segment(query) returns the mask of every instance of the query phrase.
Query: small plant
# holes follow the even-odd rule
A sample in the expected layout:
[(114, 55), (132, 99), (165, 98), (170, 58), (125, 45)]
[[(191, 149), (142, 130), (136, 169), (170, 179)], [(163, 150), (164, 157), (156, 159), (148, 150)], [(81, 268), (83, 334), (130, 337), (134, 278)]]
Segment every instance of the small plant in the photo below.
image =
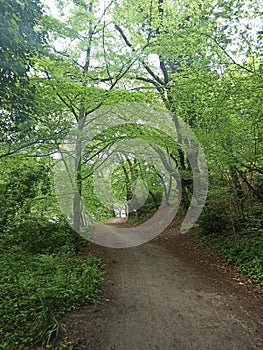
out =
[(101, 261), (93, 257), (77, 258), (75, 255), (62, 253), (54, 254), (41, 254), (33, 255), (24, 251), (19, 247), (12, 247), (9, 252), (4, 252), (0, 257), (1, 270), (0, 275), (2, 283), (0, 330), (2, 341), (0, 349), (5, 350), (15, 349), (20, 350), (30, 347), (37, 343), (47, 346), (58, 334), (64, 327), (60, 321), (60, 317), (63, 312), (72, 310), (86, 303), (94, 302), (98, 288), (98, 284), (103, 279)]

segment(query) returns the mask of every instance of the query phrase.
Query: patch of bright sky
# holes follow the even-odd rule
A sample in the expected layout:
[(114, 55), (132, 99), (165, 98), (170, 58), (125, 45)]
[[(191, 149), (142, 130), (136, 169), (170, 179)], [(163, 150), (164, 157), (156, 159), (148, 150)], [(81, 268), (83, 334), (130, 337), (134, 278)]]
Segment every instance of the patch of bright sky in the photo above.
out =
[(63, 9), (63, 15), (56, 5), (57, 1), (51, 0), (41, 0), (41, 1), (44, 5), (47, 12), (49, 14), (58, 19), (61, 19), (62, 16), (65, 15), (69, 14), (70, 8), (70, 3), (67, 4)]

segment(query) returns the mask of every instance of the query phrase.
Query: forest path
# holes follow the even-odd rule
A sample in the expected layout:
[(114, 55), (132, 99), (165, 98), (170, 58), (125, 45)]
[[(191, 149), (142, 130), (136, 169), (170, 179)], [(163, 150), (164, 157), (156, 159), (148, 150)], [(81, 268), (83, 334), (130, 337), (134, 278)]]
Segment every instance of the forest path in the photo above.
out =
[(260, 289), (243, 285), (242, 278), (230, 269), (226, 271), (220, 267), (216, 258), (205, 249), (196, 245), (192, 234), (179, 235), (176, 229), (168, 230), (157, 239), (146, 244), (128, 249), (113, 249), (92, 245), (89, 250), (93, 250), (94, 254), (103, 258), (106, 262), (107, 272), (103, 295), (99, 304), (92, 306), (87, 306), (67, 315), (65, 320), (70, 338), (79, 338), (80, 342), (75, 349), (96, 350), (151, 350), (155, 349), (166, 350), (172, 349), (183, 350), (250, 350), (263, 348), (261, 296)]
[(127, 218), (114, 218), (109, 220), (103, 223), (106, 224), (112, 224), (110, 225), (117, 224), (124, 224), (127, 220)]

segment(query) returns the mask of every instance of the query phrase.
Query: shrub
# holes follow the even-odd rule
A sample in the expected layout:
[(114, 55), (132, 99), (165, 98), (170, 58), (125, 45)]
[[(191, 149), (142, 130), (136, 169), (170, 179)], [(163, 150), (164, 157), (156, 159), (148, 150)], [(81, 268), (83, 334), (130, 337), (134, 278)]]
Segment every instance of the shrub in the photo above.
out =
[(262, 202), (263, 198), (263, 174), (257, 174), (255, 180), (255, 185), (254, 189), (257, 197), (258, 197), (259, 200), (260, 198)]
[(213, 188), (209, 190), (207, 201), (202, 213), (198, 221), (203, 234), (207, 235), (216, 233), (221, 234), (225, 232), (235, 232), (239, 230), (243, 223), (245, 218), (244, 215), (244, 211), (242, 206), (240, 206), (240, 202), (232, 192), (231, 188), (226, 187), (225, 183), (219, 184), (217, 183)]
[(220, 206), (213, 202), (207, 202), (207, 203), (199, 219), (199, 224), (202, 230), (202, 231), (205, 235), (207, 234), (220, 233), (225, 232), (229, 224), (229, 219), (228, 214), (224, 207)]
[(229, 193), (227, 188), (223, 187), (215, 187), (214, 189), (209, 191), (207, 201), (202, 213), (198, 221), (201, 228), (203, 234), (205, 235), (209, 234), (226, 232), (231, 224), (231, 214), (229, 210)]
[(261, 235), (257, 235), (251, 234), (248, 236), (242, 235), (229, 235), (225, 234), (217, 235), (203, 236), (202, 241), (206, 244), (210, 245), (221, 257), (229, 263), (237, 267), (238, 271), (248, 276), (253, 283), (263, 284), (263, 253), (262, 255), (263, 247), (263, 232)]
[[(221, 193), (216, 198), (214, 192), (211, 201), (211, 195), (199, 221), (201, 230), (202, 241), (207, 244), (213, 247), (217, 253), (229, 263), (235, 265), (240, 272), (248, 276), (252, 282), (263, 284), (263, 225), (263, 211), (261, 203), (254, 202), (247, 205), (243, 211), (243, 216), (241, 221), (238, 216), (229, 215), (226, 209), (229, 205), (226, 195)], [(236, 231), (231, 230), (231, 225), (234, 221)], [(221, 200), (225, 197), (225, 201)]]
[(66, 250), (72, 251), (77, 249), (85, 242), (79, 235), (74, 232), (63, 218), (59, 218), (56, 220), (51, 221), (45, 218), (25, 216), (21, 216), (15, 218), (5, 231), (3, 237), (7, 237), (8, 245), (19, 245), (25, 251), (33, 253), (51, 253), (59, 251), (62, 247)]

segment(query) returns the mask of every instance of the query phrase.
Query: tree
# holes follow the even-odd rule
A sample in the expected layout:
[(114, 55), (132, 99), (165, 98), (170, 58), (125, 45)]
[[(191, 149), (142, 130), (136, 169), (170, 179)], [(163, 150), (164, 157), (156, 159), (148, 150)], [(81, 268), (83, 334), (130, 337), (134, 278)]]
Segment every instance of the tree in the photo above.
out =
[[(85, 159), (94, 154), (103, 152), (104, 142), (98, 150), (96, 143), (91, 142), (90, 150), (83, 149), (83, 132), (101, 107), (125, 101), (140, 100), (156, 101), (161, 106), (165, 106), (171, 113), (177, 135), (177, 146), (162, 148), (172, 156), (183, 176), (183, 194), (186, 207), (190, 201), (192, 186), (191, 170), (199, 171), (197, 162), (190, 165), (183, 148), (188, 145), (192, 150), (193, 154), (197, 159), (199, 150), (194, 142), (182, 134), (179, 119), (183, 119), (198, 132), (206, 125), (207, 117), (215, 104), (217, 96), (213, 90), (214, 86), (218, 87), (217, 94), (222, 94), (224, 74), (231, 73), (231, 66), (237, 71), (254, 72), (254, 68), (245, 62), (241, 64), (236, 62), (233, 55), (238, 12), (244, 20), (248, 15), (241, 12), (244, 6), (233, 0), (226, 9), (219, 0), (216, 7), (209, 1), (202, 5), (198, 2), (185, 1), (179, 4), (167, 0), (144, 1), (139, 4), (135, 1), (130, 2), (124, 1), (110, 1), (102, 7), (98, 1), (71, 1), (68, 13), (63, 16), (63, 9), (67, 5), (62, 1), (57, 2), (62, 14), (61, 20), (46, 15), (43, 25), (49, 33), (49, 52), (43, 57), (35, 59), (35, 74), (31, 78), (31, 85), (38, 92), (35, 98), (38, 118), (30, 135), (43, 136), (39, 138), (31, 137), (36, 145), (34, 152), (38, 154), (49, 154), (61, 150), (60, 143), (73, 123), (78, 130), (74, 153), (75, 162), (74, 167), (77, 186), (74, 197), (74, 227), (79, 232), (83, 219), (81, 215), (81, 196), (83, 188), (83, 182), (87, 176), (83, 170)], [(235, 21), (225, 36), (225, 24), (233, 17)], [(166, 164), (163, 151), (159, 151), (160, 159)], [(244, 44), (251, 36), (243, 34)], [(247, 55), (252, 47), (252, 44), (247, 46)], [(28, 144), (24, 142), (17, 149)], [(100, 116), (102, 125), (104, 116)], [(140, 94), (130, 93), (135, 90)], [(249, 3), (254, 6), (255, 1)]]
[(0, 76), (1, 92), (2, 96), (6, 94), (6, 89), (14, 85), (17, 80), (22, 77), (25, 77), (32, 63), (31, 61), (32, 57), (42, 49), (41, 45), (43, 42), (43, 33), (35, 27), (39, 25), (42, 14), (42, 7), (40, 1), (36, 0), (27, 0), (22, 3), (16, 0), (12, 1), (6, 0), (8, 1), (1, 1), (0, 6), (1, 20), (0, 24), (1, 38), (1, 45)]
[[(0, 59), (0, 98), (1, 102), (0, 111), (0, 139), (3, 146), (1, 152), (0, 157), (11, 155), (18, 150), (32, 144), (32, 137), (30, 142), (21, 142), (33, 127), (35, 121), (32, 116), (36, 114), (36, 107), (34, 104), (35, 87), (29, 81), (30, 70), (34, 65), (34, 57), (44, 53), (45, 32), (41, 26), (41, 22), (43, 15), (41, 3), (37, 0), (28, 0), (21, 2), (16, 0), (12, 1), (9, 0), (5, 1), (0, 1), (0, 30), (1, 36)], [(15, 145), (18, 140), (19, 144)]]
[[(0, 194), (1, 202), (0, 207), (1, 211), (0, 230), (4, 230), (8, 225), (13, 224), (20, 219), (16, 219), (17, 215), (29, 215), (34, 206), (40, 199), (44, 204), (44, 200), (48, 200), (51, 192), (52, 193), (49, 175), (50, 170), (46, 163), (34, 159), (30, 159), (17, 155), (1, 160), (0, 189)], [(41, 215), (41, 209), (39, 215)]]

